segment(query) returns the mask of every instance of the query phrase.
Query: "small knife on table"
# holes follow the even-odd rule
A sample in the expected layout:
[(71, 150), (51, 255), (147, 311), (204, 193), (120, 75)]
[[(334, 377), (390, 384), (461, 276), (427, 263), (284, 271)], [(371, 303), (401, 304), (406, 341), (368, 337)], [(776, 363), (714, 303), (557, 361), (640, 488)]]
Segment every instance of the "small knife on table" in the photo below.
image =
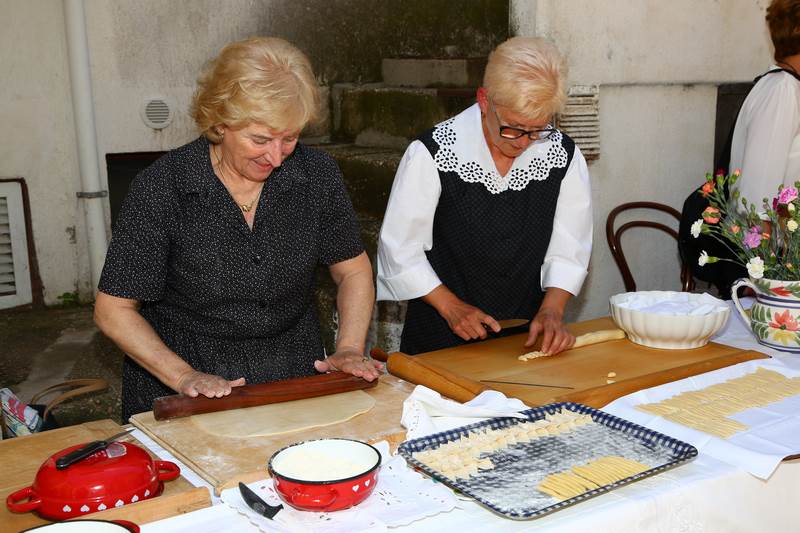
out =
[(94, 441), (57, 459), (55, 464), (58, 470), (62, 470), (88, 457), (93, 454), (105, 449), (113, 442), (126, 435), (135, 428), (130, 428), (103, 440)]
[(239, 482), (238, 486), (242, 497), (246, 504), (255, 512), (269, 519), (273, 519), (276, 514), (283, 508), (283, 505), (273, 506), (267, 503), (253, 491), (243, 483)]

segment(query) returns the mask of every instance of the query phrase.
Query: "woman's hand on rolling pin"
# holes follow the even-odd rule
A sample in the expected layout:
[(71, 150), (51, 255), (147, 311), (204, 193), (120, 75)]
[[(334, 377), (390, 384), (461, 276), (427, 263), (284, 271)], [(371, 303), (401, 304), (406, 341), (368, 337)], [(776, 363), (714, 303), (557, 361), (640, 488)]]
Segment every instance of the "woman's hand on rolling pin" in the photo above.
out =
[(540, 351), (552, 355), (571, 348), (575, 341), (575, 337), (567, 329), (563, 323), (562, 318), (562, 314), (553, 309), (541, 308), (532, 321), (529, 330), (529, 335), (525, 345), (527, 347), (533, 346), (538, 336), (542, 334), (542, 343)]
[(346, 347), (340, 347), (335, 353), (320, 361), (315, 361), (314, 365), (317, 371), (322, 372), (326, 372), (338, 370), (364, 379), (368, 381), (372, 381), (378, 378), (383, 371), (384, 365), (380, 362), (372, 359), (364, 354), (362, 350)]
[(202, 395), (211, 398), (229, 395), (233, 387), (241, 386), (245, 384), (245, 378), (229, 381), (222, 377), (204, 373), (194, 370), (185, 373), (178, 379), (177, 386), (177, 391), (191, 397), (196, 397)]

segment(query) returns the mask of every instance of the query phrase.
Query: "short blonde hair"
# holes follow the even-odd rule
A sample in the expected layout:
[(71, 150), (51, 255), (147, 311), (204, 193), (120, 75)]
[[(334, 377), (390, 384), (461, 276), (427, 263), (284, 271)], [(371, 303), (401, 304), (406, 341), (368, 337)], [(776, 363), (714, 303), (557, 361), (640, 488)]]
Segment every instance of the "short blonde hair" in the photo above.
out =
[(484, 76), (483, 84), (495, 104), (510, 108), (515, 112), (528, 117), (532, 120), (548, 120), (561, 109), (566, 99), (566, 65), (560, 53), (552, 43), (541, 38), (521, 37), (514, 37), (502, 43), (490, 54)]
[(191, 114), (201, 132), (213, 143), (219, 143), (222, 137), (217, 129), (221, 125), (237, 128), (253, 123), (261, 124), (275, 131), (298, 131), (318, 118), (320, 101), (319, 88), (308, 58), (297, 48), (285, 40), (271, 37), (257, 37), (228, 44), (208, 66), (198, 80), (198, 86), (192, 101)]

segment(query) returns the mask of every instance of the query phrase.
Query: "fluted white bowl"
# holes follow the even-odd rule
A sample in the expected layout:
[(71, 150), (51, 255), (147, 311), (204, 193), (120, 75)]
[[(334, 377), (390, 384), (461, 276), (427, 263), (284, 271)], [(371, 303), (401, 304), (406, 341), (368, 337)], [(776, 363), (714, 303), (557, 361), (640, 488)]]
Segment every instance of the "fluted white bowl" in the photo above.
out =
[[(612, 318), (620, 329), (624, 330), (632, 342), (649, 347), (665, 349), (689, 349), (701, 347), (707, 344), (710, 338), (726, 324), (730, 314), (730, 309), (726, 307), (703, 315), (672, 315), (641, 311), (620, 306), (620, 303), (625, 302), (633, 293), (616, 294), (609, 299)], [(677, 293), (673, 291), (638, 291), (638, 296), (643, 294), (659, 299), (668, 300)], [(701, 294), (688, 294), (689, 301), (702, 298)]]

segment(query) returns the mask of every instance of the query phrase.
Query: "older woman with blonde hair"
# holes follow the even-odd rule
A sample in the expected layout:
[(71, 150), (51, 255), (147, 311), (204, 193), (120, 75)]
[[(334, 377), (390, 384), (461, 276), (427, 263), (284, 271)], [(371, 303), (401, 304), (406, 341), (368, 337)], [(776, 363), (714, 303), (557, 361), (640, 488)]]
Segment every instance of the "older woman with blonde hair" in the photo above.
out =
[(563, 324), (564, 309), (570, 297), (579, 293), (587, 272), (592, 240), (591, 188), (585, 161), (574, 141), (554, 126), (554, 117), (565, 101), (566, 69), (556, 48), (543, 39), (515, 37), (501, 44), (490, 55), (476, 104), (423, 134), (408, 147), (397, 171), (380, 236), (378, 256), (378, 300), (409, 300), (400, 349), (410, 355), (445, 348), (487, 337), (487, 329), (499, 334), (501, 319), (531, 319), (526, 346), (532, 346), (541, 334), (543, 352), (556, 353), (570, 347), (575, 341)]
[[(255, 38), (227, 45), (200, 78), (191, 111), (202, 136), (166, 154), (134, 179), (116, 223), (96, 299), (95, 318), (97, 324), (127, 355), (123, 371), (123, 421), (135, 413), (151, 409), (153, 398), (178, 392), (193, 396), (221, 397), (246, 382), (267, 382), (337, 369), (373, 381), (381, 366), (364, 356), (364, 345), (374, 299), (371, 266), (360, 240), (358, 224), (338, 168), (330, 156), (297, 143), (301, 130), (318, 115), (318, 87), (308, 59), (290, 43), (277, 38)], [(316, 266), (326, 264), (338, 288), (339, 329), (334, 353), (325, 359), (313, 298)]]

